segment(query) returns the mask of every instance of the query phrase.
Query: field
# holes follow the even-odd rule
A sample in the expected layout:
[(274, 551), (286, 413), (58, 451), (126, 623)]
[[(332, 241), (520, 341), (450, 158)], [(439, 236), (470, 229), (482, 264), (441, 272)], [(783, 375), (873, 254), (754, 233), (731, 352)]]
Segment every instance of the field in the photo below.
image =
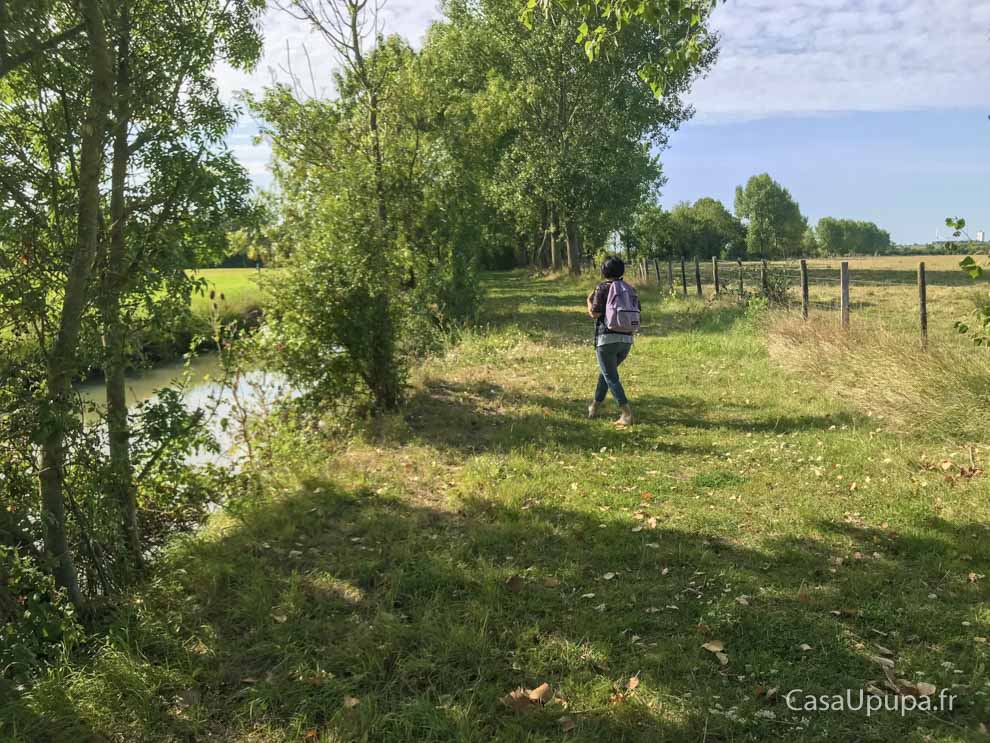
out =
[[(226, 316), (235, 317), (242, 317), (260, 306), (262, 299), (261, 290), (257, 281), (262, 272), (256, 269), (205, 269), (191, 272), (192, 276), (206, 280), (210, 288), (216, 291), (218, 295), (222, 294), (224, 298), (221, 302), (222, 313)], [(193, 296), (192, 305), (193, 314), (200, 317), (209, 317), (211, 309), (208, 293), (202, 294), (197, 293)]]
[[(198, 334), (208, 334), (213, 315), (212, 302), (209, 297), (209, 292), (212, 288), (218, 295), (222, 294), (225, 299), (218, 301), (217, 311), (222, 322), (231, 322), (241, 320), (260, 307), (263, 300), (262, 291), (255, 280), (260, 273), (255, 269), (204, 269), (192, 274), (207, 280), (208, 286), (203, 293), (194, 293), (191, 303), (191, 316), (188, 323), (181, 325), (170, 337), (145, 337), (137, 340), (145, 350), (151, 362), (166, 361), (179, 357), (188, 350), (189, 339)], [(12, 351), (10, 359), (0, 359), (0, 371), (10, 362), (29, 355), (32, 351), (30, 337), (25, 337)], [(83, 348), (83, 364), (96, 367), (99, 363), (99, 349), (94, 346), (88, 350)], [(11, 337), (11, 330), (6, 329), (7, 336)]]
[[(583, 304), (589, 281), (536, 279), (517, 273), (490, 277), (484, 323), (416, 372), (408, 408), (345, 443), (304, 432), (279, 442), (264, 482), (266, 497), (217, 516), (200, 536), (176, 544), (145, 589), (122, 601), (105, 640), (56, 668), (45, 682), (18, 696), (0, 714), (0, 730), (13, 740), (410, 741), (963, 741), (989, 720), (987, 579), (990, 572), (985, 440), (968, 447), (914, 431), (893, 431), (878, 419), (776, 366), (767, 349), (766, 316), (747, 313), (734, 301), (661, 300), (654, 288), (643, 286), (646, 326), (622, 372), (640, 423), (627, 431), (585, 416), (596, 373)], [(952, 692), (952, 710), (866, 713), (795, 709), (814, 696), (870, 689), (883, 696), (887, 685)], [(518, 688), (539, 689), (538, 701), (511, 697)]]
[[(985, 301), (990, 291), (990, 275), (975, 283), (958, 266), (964, 256), (912, 256), (908, 257), (862, 257), (808, 260), (811, 313), (838, 316), (840, 293), (840, 264), (844, 259), (850, 263), (850, 294), (853, 324), (865, 321), (898, 331), (918, 331), (918, 262), (926, 262), (929, 334), (953, 341), (955, 322), (973, 312), (977, 301)], [(788, 283), (792, 303), (800, 302), (800, 268), (797, 261), (770, 262), (771, 274)], [(739, 270), (734, 261), (721, 261), (720, 266), (720, 281), (730, 292), (739, 290)], [(743, 268), (743, 280), (746, 291), (757, 291), (761, 281), (759, 263), (747, 262)], [(710, 265), (701, 265), (703, 290), (706, 295), (713, 294), (713, 279)], [(688, 293), (693, 296), (695, 292), (693, 264), (687, 267)], [(681, 291), (680, 267), (674, 266), (675, 290)], [(669, 286), (665, 268), (661, 266), (661, 286)], [(656, 286), (656, 279), (651, 270), (651, 282)]]

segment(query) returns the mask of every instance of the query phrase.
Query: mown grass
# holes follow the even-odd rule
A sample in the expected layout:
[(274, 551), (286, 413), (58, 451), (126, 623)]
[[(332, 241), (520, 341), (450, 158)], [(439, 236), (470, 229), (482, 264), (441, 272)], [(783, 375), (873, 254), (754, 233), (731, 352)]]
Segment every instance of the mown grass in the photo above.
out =
[[(772, 363), (760, 325), (732, 303), (662, 302), (644, 287), (646, 327), (622, 373), (641, 423), (627, 431), (583, 416), (596, 375), (584, 305), (585, 283), (537, 280), (518, 273), (489, 277), (485, 326), (466, 333), (459, 344), (418, 371), (408, 408), (345, 443), (286, 433), (265, 474), (266, 497), (217, 516), (200, 536), (177, 543), (144, 589), (123, 602), (107, 634), (30, 688), (11, 690), (0, 714), (0, 732), (12, 740), (222, 741), (741, 741), (962, 741), (988, 719), (986, 578), (990, 557), (986, 481), (966, 474), (970, 453), (960, 445), (887, 430), (877, 420)], [(958, 695), (954, 711), (913, 715), (791, 712), (781, 697), (791, 688), (827, 695), (885, 679), (876, 657), (890, 651), (898, 677), (929, 682)], [(544, 681), (555, 691), (550, 704), (515, 713), (498, 700), (518, 687), (534, 688)], [(701, 646), (716, 639), (725, 644), (726, 666)], [(982, 464), (988, 452), (979, 446), (972, 454)]]

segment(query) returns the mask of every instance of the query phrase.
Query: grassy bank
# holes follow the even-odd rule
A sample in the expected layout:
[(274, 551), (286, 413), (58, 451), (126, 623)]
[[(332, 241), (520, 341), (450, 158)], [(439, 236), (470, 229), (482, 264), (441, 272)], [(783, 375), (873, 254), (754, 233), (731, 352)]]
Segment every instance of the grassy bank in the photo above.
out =
[[(735, 306), (645, 298), (646, 327), (622, 373), (641, 422), (629, 431), (583, 416), (596, 376), (583, 302), (588, 285), (513, 275), (490, 276), (485, 328), (466, 334), (458, 346), (418, 370), (408, 409), (344, 445), (303, 436), (283, 442), (266, 473), (266, 498), (215, 518), (201, 536), (177, 543), (144, 590), (124, 601), (110, 631), (31, 689), (5, 691), (0, 733), (13, 740), (222, 741), (693, 741), (697, 740), (962, 741), (990, 719), (986, 669), (990, 616), (986, 603), (989, 560), (987, 482), (970, 468), (970, 451), (914, 433), (892, 433), (883, 423), (772, 363), (760, 325)], [(886, 685), (929, 684), (956, 695), (954, 710), (923, 714), (792, 711), (782, 697), (794, 688), (817, 696)], [(513, 690), (545, 684), (545, 704), (510, 699)]]
[[(188, 351), (191, 340), (197, 336), (210, 335), (215, 317), (225, 324), (246, 321), (262, 307), (263, 293), (257, 282), (258, 273), (257, 269), (202, 269), (191, 274), (207, 282), (204, 291), (194, 293), (191, 300), (190, 314), (165, 332), (151, 332), (137, 339), (136, 345), (141, 349), (148, 363), (178, 359)], [(0, 374), (11, 366), (15, 366), (34, 351), (27, 338), (14, 348), (10, 358), (0, 359)], [(99, 352), (98, 345), (95, 341), (80, 349), (86, 366), (98, 364)], [(217, 296), (214, 300), (209, 297), (211, 291)]]

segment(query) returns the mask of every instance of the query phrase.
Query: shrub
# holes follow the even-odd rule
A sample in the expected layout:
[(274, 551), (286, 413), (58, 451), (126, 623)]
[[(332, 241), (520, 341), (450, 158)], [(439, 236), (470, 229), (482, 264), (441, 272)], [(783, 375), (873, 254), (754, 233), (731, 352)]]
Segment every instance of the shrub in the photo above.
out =
[(0, 678), (21, 678), (28, 674), (34, 666), (44, 659), (58, 654), (66, 643), (70, 643), (79, 636), (79, 628), (71, 605), (60, 592), (56, 591), (53, 579), (44, 573), (32, 559), (17, 549), (0, 544)]

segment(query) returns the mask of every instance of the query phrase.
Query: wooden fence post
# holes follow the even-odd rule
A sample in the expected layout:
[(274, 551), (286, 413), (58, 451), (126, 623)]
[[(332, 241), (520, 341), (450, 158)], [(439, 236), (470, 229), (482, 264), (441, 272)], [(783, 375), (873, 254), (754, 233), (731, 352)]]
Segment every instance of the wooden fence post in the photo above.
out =
[(695, 260), (695, 277), (697, 296), (702, 297), (703, 295), (702, 282), (700, 264), (700, 260), (696, 255)]
[(672, 260), (668, 259), (667, 264), (667, 269), (669, 284), (670, 291), (672, 294), (675, 290), (673, 267)]
[(744, 296), (745, 292), (744, 287), (744, 271), (742, 259), (737, 259), (739, 279), (739, 287), (740, 297)]
[(682, 256), (681, 261), (681, 271), (682, 285), (683, 295), (686, 299), (687, 295), (687, 290), (686, 267), (685, 260)]
[(926, 267), (925, 262), (920, 262), (918, 266), (918, 281), (919, 301), (920, 323), (922, 348), (927, 350), (928, 342), (928, 325)]
[(761, 265), (761, 283), (763, 295), (767, 298), (769, 295), (769, 288), (768, 267), (767, 260), (764, 258)]
[(720, 288), (719, 271), (719, 264), (717, 256), (712, 258), (713, 272), (713, 278), (715, 286), (715, 292), (716, 296), (719, 296), (721, 287)]
[(801, 259), (800, 263), (801, 275), (802, 314), (804, 320), (809, 320), (809, 279), (806, 259)]
[(849, 279), (849, 264), (846, 260), (841, 263), (840, 279), (841, 291), (841, 324), (843, 329), (848, 329), (850, 324), (850, 302)]
[(657, 281), (658, 289), (662, 284), (661, 277), (660, 264), (658, 259), (654, 258), (653, 260)]

